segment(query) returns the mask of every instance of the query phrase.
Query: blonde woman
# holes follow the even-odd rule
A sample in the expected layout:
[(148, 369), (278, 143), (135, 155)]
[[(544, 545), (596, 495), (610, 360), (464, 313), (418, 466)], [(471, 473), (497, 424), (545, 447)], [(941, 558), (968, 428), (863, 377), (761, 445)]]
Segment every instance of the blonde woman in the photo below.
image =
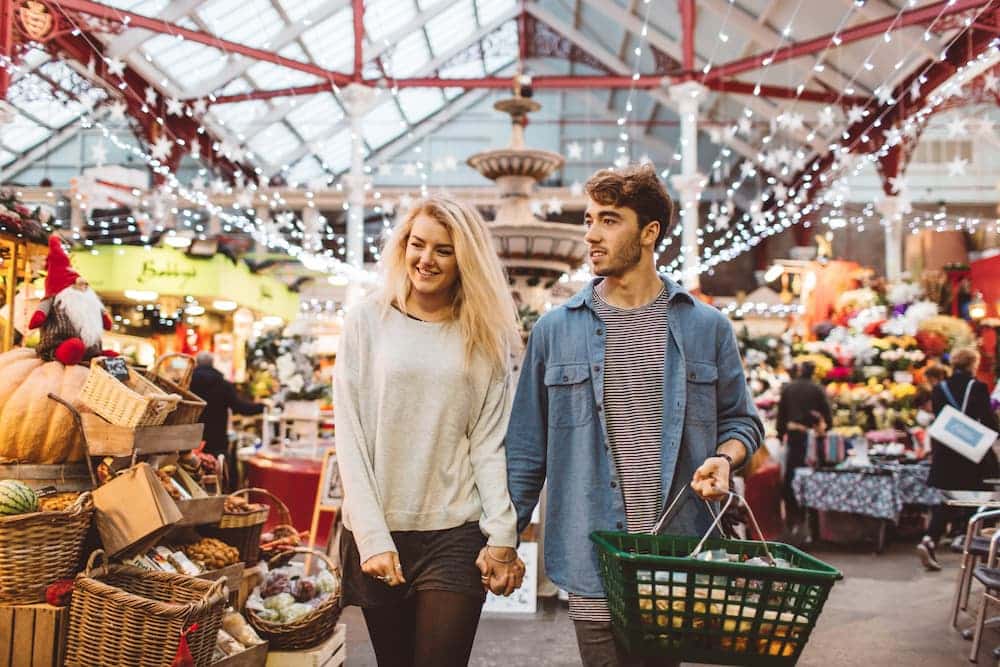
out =
[(474, 209), (449, 199), (435, 198), (420, 201), (395, 228), (382, 255), (384, 286), (378, 295), (352, 309), (345, 321), (337, 360), (335, 395), (338, 459), (345, 489), (345, 535), (341, 546), (345, 604), (362, 606), (379, 667), (466, 665), (468, 661), (487, 589), (506, 596), (519, 586), (525, 569), (516, 554), (516, 517), (507, 490), (503, 441), (510, 410), (508, 363), (512, 347), (518, 343), (516, 310), (485, 222)]

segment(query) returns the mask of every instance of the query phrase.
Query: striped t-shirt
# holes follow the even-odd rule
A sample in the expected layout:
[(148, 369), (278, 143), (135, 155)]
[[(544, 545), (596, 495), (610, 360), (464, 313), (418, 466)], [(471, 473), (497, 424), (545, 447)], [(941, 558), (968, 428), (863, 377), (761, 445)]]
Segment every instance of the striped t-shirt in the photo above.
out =
[[(663, 384), (665, 362), (669, 295), (665, 288), (652, 303), (633, 309), (621, 309), (604, 302), (599, 286), (594, 289), (594, 307), (606, 329), (603, 394), (608, 436), (625, 506), (627, 529), (630, 533), (650, 532), (660, 515)], [(570, 619), (607, 622), (611, 620), (606, 600), (602, 598), (586, 598), (571, 593), (569, 600)]]

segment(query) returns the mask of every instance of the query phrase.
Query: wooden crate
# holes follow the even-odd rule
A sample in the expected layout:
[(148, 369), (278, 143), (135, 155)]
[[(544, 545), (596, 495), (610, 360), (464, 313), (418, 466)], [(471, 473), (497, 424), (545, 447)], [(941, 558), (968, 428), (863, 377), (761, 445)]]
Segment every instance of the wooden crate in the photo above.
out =
[(95, 414), (88, 413), (80, 415), (86, 436), (89, 455), (96, 456), (129, 457), (133, 454), (144, 455), (178, 452), (197, 448), (202, 438), (204, 425), (199, 423), (178, 425), (129, 428), (112, 424)]
[(12, 479), (19, 480), (34, 489), (39, 489), (50, 486), (54, 487), (60, 491), (80, 491), (89, 490), (93, 487), (86, 463), (76, 463), (72, 464), (0, 464), (0, 479)]
[(267, 664), (268, 644), (266, 643), (249, 648), (242, 652), (232, 656), (227, 657), (217, 662), (212, 663), (212, 667), (263, 667)]
[(339, 667), (346, 663), (346, 625), (338, 624), (335, 633), (323, 644), (313, 649), (301, 651), (272, 651), (268, 653), (266, 667)]
[(30, 605), (0, 606), (0, 667), (59, 667), (63, 664), (69, 620), (69, 607), (61, 608), (42, 603)]
[(245, 568), (242, 574), (242, 579), (239, 590), (236, 609), (242, 613), (245, 607), (247, 600), (255, 588), (264, 581), (264, 567), (259, 563), (251, 567)]

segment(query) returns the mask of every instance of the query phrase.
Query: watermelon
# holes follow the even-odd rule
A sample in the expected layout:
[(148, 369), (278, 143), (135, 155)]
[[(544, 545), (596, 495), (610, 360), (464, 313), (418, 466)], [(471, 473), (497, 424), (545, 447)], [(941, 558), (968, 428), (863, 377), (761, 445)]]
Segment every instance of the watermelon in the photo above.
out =
[(0, 515), (15, 515), (36, 512), (38, 511), (38, 498), (36, 492), (21, 481), (7, 479), (0, 481)]

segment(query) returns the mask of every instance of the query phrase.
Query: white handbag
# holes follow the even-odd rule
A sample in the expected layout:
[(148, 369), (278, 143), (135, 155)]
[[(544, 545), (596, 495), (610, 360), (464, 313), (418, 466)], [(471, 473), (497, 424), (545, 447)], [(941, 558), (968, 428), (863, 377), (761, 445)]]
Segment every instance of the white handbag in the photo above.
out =
[(951, 405), (946, 405), (929, 428), (927, 433), (934, 439), (950, 448), (976, 464), (980, 463), (986, 453), (997, 439), (998, 433), (964, 414), (974, 381), (969, 381), (960, 411), (953, 406), (955, 402), (947, 385), (941, 385)]

